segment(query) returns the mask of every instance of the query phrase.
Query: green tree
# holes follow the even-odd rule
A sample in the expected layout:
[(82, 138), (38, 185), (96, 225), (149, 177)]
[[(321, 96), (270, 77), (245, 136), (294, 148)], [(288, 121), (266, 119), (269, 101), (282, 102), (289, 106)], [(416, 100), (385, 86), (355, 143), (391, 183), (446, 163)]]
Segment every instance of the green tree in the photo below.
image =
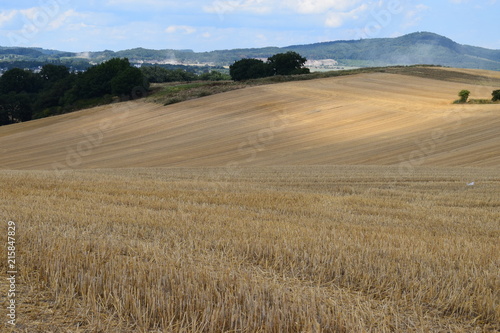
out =
[(150, 83), (176, 82), (189, 82), (198, 79), (198, 76), (194, 73), (179, 68), (177, 69), (167, 69), (162, 67), (156, 66), (142, 66), (141, 70), (143, 74)]
[(11, 108), (9, 104), (8, 94), (3, 94), (1, 95), (0, 96), (0, 126), (11, 124), (14, 122), (12, 118)]
[(43, 85), (40, 76), (30, 71), (17, 68), (6, 71), (0, 79), (0, 124), (3, 125), (19, 122), (31, 120), (33, 115), (33, 105), (36, 99), (37, 93), (42, 89)]
[(64, 97), (64, 105), (74, 104), (78, 99), (86, 99), (99, 98), (108, 95), (116, 95), (131, 94), (132, 89), (138, 85), (146, 89), (148, 88), (148, 82), (144, 78), (143, 71), (131, 66), (128, 59), (113, 58), (113, 59), (92, 67), (85, 72), (77, 75), (75, 83), (70, 91), (67, 92)]
[(238, 61), (237, 61), (232, 65), (230, 67), (230, 75), (233, 80), (238, 81), (260, 78), (265, 77), (272, 75), (271, 67), (269, 65), (258, 59), (243, 59)]
[(150, 83), (159, 83), (168, 82), (169, 76), (169, 72), (167, 69), (157, 66), (142, 66), (140, 70)]
[(181, 81), (189, 82), (193, 81), (197, 79), (197, 75), (188, 71), (179, 68), (174, 70), (170, 71), (170, 82), (183, 82)]
[(58, 80), (52, 83), (48, 82), (46, 83), (47, 87), (38, 93), (33, 109), (34, 109), (33, 117), (36, 119), (62, 113), (64, 112), (63, 107), (68, 105), (71, 103), (65, 103), (64, 96), (75, 84), (76, 78), (76, 74), (70, 74), (66, 77)]
[(54, 83), (58, 81), (62, 80), (66, 78), (70, 75), (69, 72), (68, 67), (61, 65), (56, 65), (48, 64), (43, 66), (41, 72), (40, 70), (40, 75), (43, 81), (45, 82)]
[(123, 96), (127, 96), (130, 98), (132, 98), (134, 88), (139, 87), (149, 88), (145, 86), (145, 80), (143, 74), (140, 69), (133, 67), (129, 67), (117, 74), (111, 81), (111, 91), (113, 95)]
[(113, 100), (111, 94), (136, 98), (144, 96), (150, 84), (145, 78), (141, 70), (130, 65), (128, 59), (115, 58), (93, 67), (83, 73), (73, 74), (64, 66), (59, 66), (51, 64), (45, 65), (38, 74), (23, 69), (15, 68), (8, 71), (0, 78), (0, 125), (9, 124), (68, 112), (102, 103), (109, 103)]
[(115, 58), (90, 68), (79, 77), (78, 88), (78, 95), (84, 98), (91, 98), (100, 97), (112, 93), (111, 81), (122, 71), (124, 71), (131, 66), (128, 59)]
[(289, 51), (290, 52), (277, 54), (269, 58), (268, 59), (268, 63), (272, 69), (274, 75), (285, 75), (302, 74), (306, 74), (310, 72), (309, 69), (303, 67), (308, 59), (295, 52)]
[(5, 94), (0, 96), (0, 124), (5, 125), (20, 122), (32, 120), (33, 110), (32, 106), (33, 102), (33, 94), (29, 94), (25, 92), (18, 93), (10, 92), (9, 94)]
[(201, 74), (199, 77), (200, 80), (213, 81), (218, 81), (229, 80), (232, 78), (229, 75), (221, 73), (222, 72), (212, 70), (212, 71)]
[(0, 79), (0, 93), (6, 94), (11, 92), (18, 93), (24, 92), (27, 93), (35, 93), (42, 89), (42, 82), (40, 76), (28, 70), (19, 69), (18, 67), (13, 69), (9, 70), (2, 75)]
[(492, 100), (493, 102), (500, 101), (500, 90), (496, 90), (492, 92), (492, 96), (493, 96)]
[(470, 91), (466, 90), (461, 90), (458, 94), (458, 95), (460, 98), (459, 103), (466, 103), (469, 97), (470, 93)]

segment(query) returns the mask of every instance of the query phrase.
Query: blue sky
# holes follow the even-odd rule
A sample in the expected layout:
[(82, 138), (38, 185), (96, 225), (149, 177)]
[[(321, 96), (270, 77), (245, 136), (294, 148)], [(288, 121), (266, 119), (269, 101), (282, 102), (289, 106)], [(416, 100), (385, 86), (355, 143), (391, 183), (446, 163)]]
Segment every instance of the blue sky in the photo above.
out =
[(394, 0), (361, 1), (355, 0), (191, 0), (178, 1), (146, 0), (88, 0), (84, 1), (62, 0), (19, 0), (11, 1), (3, 0), (0, 9), (0, 45), (39, 47), (75, 52), (111, 50), (115, 51), (140, 47), (156, 49), (191, 49), (195, 51), (207, 51), (225, 49), (303, 44), (345, 39), (395, 37), (418, 31), (430, 31), (449, 37), (459, 43), (495, 49), (500, 49), (500, 21), (497, 16), (500, 11), (500, 0), (424, 0), (420, 1)]

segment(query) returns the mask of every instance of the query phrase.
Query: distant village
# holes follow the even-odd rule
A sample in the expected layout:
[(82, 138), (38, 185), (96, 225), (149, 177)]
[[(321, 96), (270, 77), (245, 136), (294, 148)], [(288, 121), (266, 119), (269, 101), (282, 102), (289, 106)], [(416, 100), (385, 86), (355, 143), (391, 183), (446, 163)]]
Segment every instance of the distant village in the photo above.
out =
[[(308, 68), (313, 72), (330, 71), (337, 70), (351, 69), (354, 67), (348, 67), (340, 65), (336, 60), (330, 59), (324, 59), (320, 60), (308, 60), (305, 65)], [(132, 65), (135, 67), (140, 68), (144, 66), (164, 65), (194, 67), (217, 67), (212, 63), (199, 63), (195, 64), (191, 63), (182, 63), (178, 61), (172, 62), (174, 61), (147, 61), (134, 59)], [(17, 63), (20, 65), (11, 65), (7, 67), (6, 64), (1, 62), (3, 60), (8, 60), (0, 58), (0, 77), (1, 76), (10, 69), (14, 67), (30, 70), (35, 73), (39, 73), (42, 69), (42, 65), (38, 62), (34, 65), (30, 65), (30, 62), (21, 61)], [(81, 66), (76, 67), (62, 63), (62, 65), (67, 66), (72, 73), (85, 72), (87, 69)], [(86, 67), (96, 65), (98, 63), (89, 61)], [(21, 64), (25, 64), (25, 66), (21, 66)]]

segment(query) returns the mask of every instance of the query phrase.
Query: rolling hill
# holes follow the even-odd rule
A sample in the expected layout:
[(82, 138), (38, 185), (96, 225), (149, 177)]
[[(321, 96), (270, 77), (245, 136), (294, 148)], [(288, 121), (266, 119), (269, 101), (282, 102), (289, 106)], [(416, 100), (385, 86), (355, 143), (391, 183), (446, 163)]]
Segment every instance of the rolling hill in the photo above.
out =
[(327, 42), (283, 47), (275, 47), (223, 50), (219, 50), (208, 52), (195, 52), (191, 50), (175, 50), (171, 49), (153, 50), (138, 48), (116, 52), (112, 51), (72, 53), (52, 50), (0, 47), (0, 60), (5, 64), (12, 61), (59, 62), (72, 66), (81, 67), (83, 62), (101, 62), (116, 57), (125, 57), (136, 63), (202, 64), (208, 64), (220, 66), (227, 66), (243, 58), (267, 58), (275, 54), (290, 51), (296, 51), (310, 60), (334, 59), (341, 66), (367, 67), (400, 65), (429, 64), (453, 67), (495, 70), (500, 70), (500, 50), (494, 50), (472, 46), (459, 44), (446, 37), (428, 32), (418, 32), (395, 38), (382, 38)]
[(500, 51), (459, 44), (448, 38), (437, 34), (426, 32), (418, 32), (395, 38), (366, 39), (354, 41), (341, 41), (321, 43), (301, 46), (290, 46), (289, 49), (296, 51), (311, 59), (329, 57), (337, 60), (341, 63), (363, 67), (370, 66), (380, 66), (426, 64), (430, 64), (453, 67), (500, 70)]
[[(440, 166), (467, 166), (494, 167), (500, 164), (498, 129), (500, 125), (499, 105), (451, 105), (460, 89), (470, 89), (472, 98), (487, 98), (496, 87), (489, 82), (498, 82), (500, 75), (495, 72), (467, 70), (469, 74), (474, 73), (476, 78), (484, 78), (484, 82), (461, 83), (390, 73), (370, 73), (341, 77), (251, 87), (167, 106), (149, 103), (142, 100), (114, 104), (50, 118), (0, 127), (0, 169), (69, 169), (94, 168), (244, 166), (301, 165), (398, 165), (405, 168), (423, 165)], [(456, 71), (442, 69), (441, 73), (456, 73)]]
[(419, 67), (386, 69), (354, 75), (254, 86), (166, 106), (142, 100), (113, 104), (54, 117), (0, 127), (0, 217), (7, 231), (9, 260), (0, 261), (7, 278), (0, 279), (1, 316), (10, 320), (14, 303), (17, 328), (5, 320), (2, 327), (4, 332), (211, 332), (500, 332), (498, 261), (500, 228), (499, 127), (500, 104), (451, 104), (460, 89), (470, 89), (472, 98), (486, 98), (500, 86), (500, 72)]

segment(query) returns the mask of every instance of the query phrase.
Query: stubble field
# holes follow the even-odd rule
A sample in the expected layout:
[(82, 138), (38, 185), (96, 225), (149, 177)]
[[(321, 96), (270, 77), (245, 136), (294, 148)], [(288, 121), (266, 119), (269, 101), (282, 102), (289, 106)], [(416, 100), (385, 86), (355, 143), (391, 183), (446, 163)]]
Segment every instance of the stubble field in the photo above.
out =
[[(151, 169), (76, 171), (59, 178), (50, 172), (15, 171), (2, 173), (1, 218), (18, 221), (21, 301), (18, 328), (31, 332), (329, 332), (478, 332), (500, 330), (499, 228), (500, 180), (497, 169), (420, 168), (413, 174), (397, 180), (398, 168), (376, 167), (323, 167), (276, 167), (240, 169), (237, 175), (229, 175), (226, 169)], [(475, 179), (476, 186), (465, 185), (469, 179)]]
[[(500, 332), (500, 170), (498, 105), (451, 105), (458, 90), (467, 88), (479, 98), (492, 91), (495, 74), (478, 71), (463, 71), (483, 77), (485, 82), (466, 83), (382, 73), (253, 87), (165, 107), (137, 101), (101, 107), (62, 116), (0, 128), (0, 220), (16, 222), (16, 277), (17, 325), (14, 329), (3, 321), (1, 328), (7, 332), (462, 332)], [(7, 318), (9, 280), (0, 280), (0, 318)], [(2, 271), (8, 271), (6, 256), (0, 263)]]

